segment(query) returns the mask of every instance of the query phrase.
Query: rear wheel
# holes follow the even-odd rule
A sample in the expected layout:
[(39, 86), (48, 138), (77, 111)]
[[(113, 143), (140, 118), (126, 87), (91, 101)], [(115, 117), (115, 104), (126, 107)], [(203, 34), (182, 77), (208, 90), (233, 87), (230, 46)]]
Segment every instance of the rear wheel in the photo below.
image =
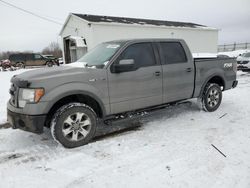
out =
[(96, 129), (97, 121), (97, 117), (94, 111), (88, 106), (84, 104), (80, 103), (70, 103), (66, 105), (57, 110), (51, 122), (51, 133), (54, 139), (65, 147), (68, 148), (72, 148), (81, 146), (86, 144), (94, 137)]
[(22, 62), (18, 62), (16, 65), (16, 67), (21, 68), (25, 68), (25, 64)]
[(221, 103), (222, 99), (222, 92), (221, 88), (218, 84), (212, 83), (208, 83), (205, 88), (202, 98), (202, 106), (204, 110), (208, 112), (212, 112), (218, 109)]

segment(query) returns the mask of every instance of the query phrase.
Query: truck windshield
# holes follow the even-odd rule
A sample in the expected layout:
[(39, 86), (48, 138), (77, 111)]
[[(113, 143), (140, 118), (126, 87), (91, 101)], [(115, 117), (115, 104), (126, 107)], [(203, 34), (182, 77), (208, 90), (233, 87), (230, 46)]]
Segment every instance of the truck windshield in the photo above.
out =
[(122, 45), (122, 43), (104, 43), (100, 44), (93, 49), (87, 53), (81, 58), (76, 62), (80, 62), (85, 63), (86, 67), (103, 68), (109, 61), (113, 56), (120, 48)]

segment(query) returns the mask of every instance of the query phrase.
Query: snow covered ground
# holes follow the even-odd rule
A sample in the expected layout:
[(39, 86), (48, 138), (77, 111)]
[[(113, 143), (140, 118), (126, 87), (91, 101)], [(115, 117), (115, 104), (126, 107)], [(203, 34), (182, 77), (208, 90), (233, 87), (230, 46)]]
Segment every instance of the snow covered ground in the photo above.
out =
[[(51, 137), (48, 130), (42, 135), (36, 135), (18, 130), (6, 129), (0, 129), (0, 187), (33, 187), (39, 188), (50, 187), (115, 187), (144, 187), (164, 187), (191, 187), (250, 188), (250, 182), (250, 118), (249, 114), (250, 110), (250, 73), (238, 73), (239, 86), (235, 89), (224, 92), (222, 105), (216, 112), (208, 113), (200, 110), (195, 100), (177, 106), (171, 107), (159, 114), (145, 120), (143, 126), (138, 129), (105, 137), (80, 148), (72, 149), (65, 149), (54, 142)], [(0, 73), (1, 84), (0, 105), (0, 115), (1, 121), (5, 121), (5, 104), (8, 98), (9, 80), (13, 72)], [(224, 153), (225, 157), (212, 147), (211, 143)]]

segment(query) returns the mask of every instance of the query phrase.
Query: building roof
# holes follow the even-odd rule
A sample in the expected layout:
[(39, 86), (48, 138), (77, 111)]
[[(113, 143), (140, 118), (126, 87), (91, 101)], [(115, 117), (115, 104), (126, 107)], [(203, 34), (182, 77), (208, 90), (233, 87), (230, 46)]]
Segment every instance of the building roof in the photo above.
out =
[(179, 27), (199, 28), (201, 27), (205, 28), (208, 27), (203, 25), (192, 23), (182, 22), (168, 21), (160, 20), (142, 19), (134, 18), (120, 17), (106, 16), (92, 15), (86, 14), (82, 14), (72, 13), (72, 14), (81, 18), (89, 22), (94, 23), (98, 23), (102, 22), (109, 23), (131, 24), (148, 25), (160, 26)]

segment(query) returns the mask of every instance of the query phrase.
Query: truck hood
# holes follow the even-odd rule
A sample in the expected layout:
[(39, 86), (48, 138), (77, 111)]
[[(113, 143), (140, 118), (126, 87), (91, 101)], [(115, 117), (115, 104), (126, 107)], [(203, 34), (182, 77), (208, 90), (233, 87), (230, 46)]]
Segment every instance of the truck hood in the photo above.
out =
[(42, 87), (46, 86), (53, 87), (64, 84), (74, 82), (89, 82), (90, 79), (93, 79), (94, 75), (102, 75), (105, 70), (99, 69), (93, 69), (81, 67), (63, 66), (60, 67), (44, 68), (28, 71), (20, 74), (13, 77), (11, 81), (20, 87)]
[(61, 67), (43, 68), (35, 70), (31, 70), (17, 75), (17, 77), (23, 80), (33, 81), (38, 80), (49, 79), (62, 77), (71, 75), (72, 74), (83, 73), (87, 73), (83, 67), (81, 68), (66, 66), (61, 66)]

